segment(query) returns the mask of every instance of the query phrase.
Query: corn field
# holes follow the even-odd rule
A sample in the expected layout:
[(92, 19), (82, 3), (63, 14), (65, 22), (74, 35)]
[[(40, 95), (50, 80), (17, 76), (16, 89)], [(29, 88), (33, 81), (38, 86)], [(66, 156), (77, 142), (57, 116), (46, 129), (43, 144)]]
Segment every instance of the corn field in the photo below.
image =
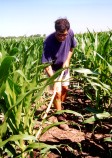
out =
[[(59, 74), (62, 70), (58, 72), (53, 76), (51, 78), (47, 78), (44, 73), (44, 69), (47, 65), (41, 64), (41, 58), (43, 47), (43, 42), (45, 37), (37, 36), (33, 36), (29, 37), (14, 37), (0, 38), (0, 155), (2, 158), (6, 156), (9, 157), (20, 157), (24, 158), (33, 155), (33, 150), (38, 149), (39, 153), (41, 157), (45, 156), (51, 149), (59, 150), (59, 145), (50, 145), (39, 141), (40, 136), (44, 133), (50, 128), (57, 125), (55, 123), (47, 127), (43, 128), (38, 138), (37, 136), (39, 128), (35, 129), (34, 126), (38, 123), (40, 118), (45, 114), (45, 111), (38, 115), (35, 115), (36, 110), (40, 108), (43, 105), (48, 105), (51, 98), (46, 92), (47, 87), (54, 82), (54, 80)], [(81, 89), (89, 100), (91, 101), (93, 106), (88, 108), (89, 116), (85, 117), (81, 112), (77, 114), (77, 111), (69, 110), (65, 112), (70, 112), (78, 117), (81, 117), (83, 121), (83, 124), (85, 124), (99, 120), (112, 118), (112, 31), (104, 32), (95, 32), (91, 33), (88, 29), (88, 32), (83, 34), (76, 34), (75, 37), (77, 40), (77, 46), (74, 50), (70, 66), (71, 78), (71, 82), (70, 89)], [(108, 136), (104, 141), (108, 142), (112, 142), (112, 138)], [(47, 117), (40, 122), (40, 126), (44, 124), (47, 120), (48, 122)], [(111, 129), (110, 134), (112, 133)], [(111, 153), (112, 156), (112, 150)]]

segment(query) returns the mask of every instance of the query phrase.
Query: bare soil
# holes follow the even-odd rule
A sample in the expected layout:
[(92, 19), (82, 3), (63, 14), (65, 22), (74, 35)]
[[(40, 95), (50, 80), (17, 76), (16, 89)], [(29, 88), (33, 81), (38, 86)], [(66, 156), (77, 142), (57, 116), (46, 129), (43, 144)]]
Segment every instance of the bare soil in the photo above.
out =
[[(67, 124), (69, 125), (69, 129), (65, 131), (61, 129), (57, 126), (51, 128), (40, 137), (40, 141), (50, 145), (62, 145), (58, 148), (59, 152), (58, 150), (51, 149), (50, 153), (45, 157), (50, 158), (76, 158), (74, 157), (83, 158), (111, 158), (112, 156), (112, 142), (108, 141), (104, 141), (104, 139), (109, 137), (112, 140), (112, 117), (101, 120), (98, 120), (92, 123), (87, 124), (83, 124), (82, 119), (79, 117), (75, 116), (71, 114), (67, 114)], [(90, 113), (91, 112), (87, 111), (87, 107), (91, 107), (93, 106), (91, 102), (84, 94), (81, 90), (77, 90), (73, 91), (70, 91), (67, 98), (66, 102), (63, 105), (64, 109), (69, 109), (77, 112), (81, 114), (86, 118), (90, 117)], [(39, 157), (38, 152), (35, 151), (34, 156), (35, 157)], [(54, 115), (51, 119), (56, 119)]]

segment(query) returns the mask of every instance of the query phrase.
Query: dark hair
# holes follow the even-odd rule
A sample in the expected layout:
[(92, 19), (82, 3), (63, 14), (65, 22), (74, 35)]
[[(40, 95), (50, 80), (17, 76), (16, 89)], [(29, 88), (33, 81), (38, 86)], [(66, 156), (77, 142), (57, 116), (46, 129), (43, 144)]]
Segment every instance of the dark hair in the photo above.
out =
[(68, 20), (64, 18), (59, 18), (61, 19), (57, 19), (55, 22), (55, 30), (63, 33), (65, 30), (69, 30), (70, 26), (70, 24)]

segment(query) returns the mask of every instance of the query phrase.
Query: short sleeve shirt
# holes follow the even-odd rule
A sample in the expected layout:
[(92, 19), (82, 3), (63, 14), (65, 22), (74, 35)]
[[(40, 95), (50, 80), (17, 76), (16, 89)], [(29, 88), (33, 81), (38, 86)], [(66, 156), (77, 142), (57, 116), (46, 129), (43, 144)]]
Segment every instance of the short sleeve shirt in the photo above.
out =
[(69, 52), (71, 48), (77, 47), (76, 46), (76, 40), (75, 40), (73, 31), (70, 29), (68, 32), (68, 34), (65, 40), (61, 42), (58, 41), (55, 36), (55, 32), (49, 35), (45, 40), (43, 46), (42, 62), (43, 63), (51, 63), (52, 68), (55, 72), (56, 71), (60, 69), (67, 58)]

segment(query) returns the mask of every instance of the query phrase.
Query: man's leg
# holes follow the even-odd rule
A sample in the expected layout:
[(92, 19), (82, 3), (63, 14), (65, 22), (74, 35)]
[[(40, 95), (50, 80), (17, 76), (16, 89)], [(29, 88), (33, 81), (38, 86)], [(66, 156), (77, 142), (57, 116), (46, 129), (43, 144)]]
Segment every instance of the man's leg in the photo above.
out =
[(58, 110), (62, 110), (61, 103), (65, 101), (66, 99), (68, 88), (69, 84), (69, 80), (70, 76), (69, 69), (68, 72), (64, 77), (63, 75), (62, 83), (60, 83), (60, 82), (56, 84), (59, 86), (56, 86), (56, 91), (57, 89), (56, 95), (54, 99), (54, 107)]
[[(54, 102), (54, 106), (58, 112), (59, 111), (62, 110), (62, 100), (63, 102), (66, 98), (66, 95), (68, 87), (69, 86), (62, 86), (62, 87), (61, 91), (57, 92), (56, 93), (54, 100), (53, 104)], [(61, 114), (57, 116), (58, 121), (61, 122), (59, 121), (63, 122), (61, 121), (66, 121), (66, 119), (64, 115), (65, 114)], [(65, 122), (64, 124), (60, 124), (59, 127), (64, 130), (68, 130), (69, 128), (69, 127)]]
[(70, 80), (69, 82), (70, 78), (70, 74), (69, 69), (67, 73), (64, 77), (63, 75), (62, 89), (61, 99), (63, 103), (66, 99), (67, 94), (69, 83), (70, 85)]
[(56, 111), (61, 110), (62, 110), (61, 103), (61, 92), (56, 92), (56, 93), (53, 103), (54, 103), (54, 107), (58, 110)]
[(62, 86), (61, 90), (62, 88), (62, 90), (58, 92), (57, 91), (54, 99), (54, 103), (53, 101), (54, 104), (54, 107), (58, 110), (62, 110), (62, 105), (60, 104), (66, 100), (67, 93), (68, 87), (69, 86)]
[(66, 99), (68, 89), (68, 86), (62, 86), (61, 101), (64, 102)]

